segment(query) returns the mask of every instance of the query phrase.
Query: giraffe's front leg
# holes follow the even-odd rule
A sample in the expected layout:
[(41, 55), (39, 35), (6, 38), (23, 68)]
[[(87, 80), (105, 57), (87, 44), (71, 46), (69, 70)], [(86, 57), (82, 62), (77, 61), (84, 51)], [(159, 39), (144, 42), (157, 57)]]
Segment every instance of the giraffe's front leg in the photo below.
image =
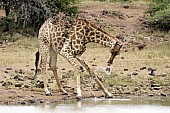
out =
[(77, 97), (76, 95), (77, 100), (81, 100), (82, 98), (81, 88), (80, 83), (80, 77), (81, 73), (83, 70), (83, 68), (80, 62), (73, 56), (67, 53), (60, 53), (60, 55), (61, 55), (68, 60), (71, 65), (72, 65), (75, 70), (74, 76), (75, 74), (77, 77), (77, 81), (76, 79), (77, 83)]
[(87, 71), (95, 80), (96, 82), (100, 87), (106, 96), (106, 97), (111, 98), (112, 98), (112, 94), (107, 90), (98, 78), (98, 76), (93, 73), (95, 72), (92, 72), (88, 65), (87, 65), (81, 57), (77, 57), (77, 59), (83, 66)]

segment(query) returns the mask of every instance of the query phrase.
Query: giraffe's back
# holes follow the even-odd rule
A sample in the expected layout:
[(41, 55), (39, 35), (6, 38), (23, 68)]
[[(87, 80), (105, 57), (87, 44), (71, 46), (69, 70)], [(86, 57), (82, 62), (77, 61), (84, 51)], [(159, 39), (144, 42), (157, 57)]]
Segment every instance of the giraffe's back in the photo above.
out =
[(65, 22), (67, 22), (64, 18), (66, 17), (64, 16), (63, 16), (59, 18), (51, 18), (47, 19), (41, 27), (39, 31), (39, 35), (38, 37), (39, 43), (39, 47), (40, 49), (46, 47), (48, 48), (53, 47), (51, 48), (57, 52), (60, 51), (64, 43), (68, 33), (68, 29), (66, 25), (67, 25), (69, 24)]

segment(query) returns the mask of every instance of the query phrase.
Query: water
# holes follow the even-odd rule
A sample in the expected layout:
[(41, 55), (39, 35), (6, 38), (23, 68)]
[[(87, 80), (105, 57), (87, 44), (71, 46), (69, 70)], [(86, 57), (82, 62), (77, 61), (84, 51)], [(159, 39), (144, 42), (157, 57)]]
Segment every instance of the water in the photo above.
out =
[(80, 101), (70, 101), (57, 103), (49, 104), (45, 104), (26, 106), (13, 106), (1, 105), (0, 108), (0, 113), (170, 113), (170, 97), (168, 97), (162, 98), (158, 97), (150, 98), (129, 98), (121, 99), (123, 98), (117, 99), (88, 99)]

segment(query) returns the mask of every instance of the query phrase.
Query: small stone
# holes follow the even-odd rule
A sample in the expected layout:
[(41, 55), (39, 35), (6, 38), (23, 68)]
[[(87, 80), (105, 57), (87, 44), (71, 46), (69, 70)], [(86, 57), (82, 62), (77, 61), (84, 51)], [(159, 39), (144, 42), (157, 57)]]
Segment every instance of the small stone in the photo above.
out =
[(12, 70), (12, 68), (8, 67), (10, 68), (6, 68), (6, 70)]
[(132, 75), (136, 75), (135, 76), (139, 74), (137, 72), (133, 72)]
[(170, 68), (169, 64), (168, 66), (167, 64), (166, 68)]
[(40, 100), (40, 103), (44, 103), (45, 101), (44, 100)]
[(32, 104), (37, 102), (33, 99), (29, 99), (28, 102)]
[(9, 81), (5, 82), (3, 82), (2, 86), (8, 87), (9, 86), (13, 85), (13, 83)]
[(141, 67), (140, 70), (148, 69), (147, 68), (147, 67)]
[(160, 90), (162, 88), (160, 87), (153, 87), (154, 90)]
[(44, 88), (44, 82), (43, 81), (39, 81), (38, 79), (36, 86), (38, 88)]
[(137, 91), (141, 88), (138, 87), (135, 87), (134, 90)]
[(22, 87), (23, 83), (15, 83), (15, 87)]
[(24, 86), (25, 88), (29, 88), (31, 86), (26, 84)]
[(18, 75), (14, 76), (14, 79), (20, 81), (24, 81), (24, 79), (21, 75), (17, 74)]
[(123, 57), (121, 57), (121, 59), (126, 59)]
[(148, 94), (148, 96), (152, 96), (151, 97), (155, 95), (153, 93), (149, 93), (151, 94)]
[(23, 101), (19, 104), (24, 105), (27, 103), (24, 101)]
[(7, 69), (5, 72), (4, 70), (4, 73), (8, 73)]
[(125, 67), (124, 71), (128, 71), (127, 67), (126, 69)]
[(149, 73), (149, 75), (154, 76), (155, 76), (155, 73), (151, 72), (153, 73)]
[(164, 93), (160, 93), (161, 95), (162, 96), (166, 96), (164, 97), (168, 96)]
[(127, 74), (128, 77), (131, 77), (131, 74)]
[(151, 87), (160, 87), (160, 85), (158, 84), (151, 84)]
[(92, 66), (98, 66), (96, 64), (92, 64)]
[(22, 69), (20, 69), (19, 72), (20, 74), (24, 74)]
[(19, 73), (19, 71), (17, 70), (15, 70), (15, 73)]
[(36, 70), (32, 68), (31, 71), (32, 71)]

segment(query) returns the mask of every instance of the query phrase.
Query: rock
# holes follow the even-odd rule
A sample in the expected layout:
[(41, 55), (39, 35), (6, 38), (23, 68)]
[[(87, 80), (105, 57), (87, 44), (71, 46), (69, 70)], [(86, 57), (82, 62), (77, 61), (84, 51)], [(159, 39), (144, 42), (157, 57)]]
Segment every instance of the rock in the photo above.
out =
[(63, 70), (65, 70), (65, 68), (60, 69)]
[(131, 74), (127, 74), (128, 77), (131, 77)]
[(98, 66), (96, 64), (92, 64), (92, 66)]
[(135, 46), (139, 47), (137, 48), (140, 50), (145, 49), (143, 48), (147, 45), (145, 44), (141, 43)]
[(6, 70), (12, 70), (12, 68), (8, 67), (10, 68), (6, 68)]
[(31, 71), (35, 71), (36, 70), (32, 68)]
[(156, 70), (157, 69), (149, 68), (148, 67), (148, 71), (150, 71), (149, 75), (154, 76), (155, 76), (154, 70), (155, 72)]
[(123, 57), (121, 57), (121, 59), (126, 59)]
[(7, 70), (3, 72), (5, 73), (10, 73), (7, 71)]
[(34, 99), (29, 99), (28, 102), (29, 103), (34, 104), (32, 103), (36, 103), (36, 100)]
[(160, 90), (162, 88), (160, 87), (153, 87), (154, 90)]
[(35, 77), (33, 76), (29, 76), (28, 79), (31, 80), (35, 80)]
[(151, 84), (151, 87), (160, 87), (160, 85), (155, 83), (156, 84)]
[(19, 104), (24, 105), (27, 103), (24, 101), (23, 101)]
[(24, 79), (21, 75), (17, 74), (18, 75), (14, 76), (14, 79), (20, 81), (24, 81)]
[(19, 71), (17, 70), (15, 70), (15, 73), (19, 73)]
[(169, 64), (168, 66), (167, 64), (166, 68), (170, 68)]
[(15, 83), (15, 87), (22, 87), (23, 83), (17, 83), (19, 82)]
[(24, 88), (30, 88), (30, 85), (26, 84), (25, 83)]
[(8, 87), (9, 86), (13, 85), (13, 83), (9, 81), (5, 82), (3, 82), (2, 86)]
[(164, 93), (160, 93), (161, 96), (166, 96), (164, 97), (168, 96)]
[(126, 69), (125, 67), (124, 71), (128, 71), (127, 67)]
[(130, 5), (129, 4), (125, 4), (124, 6), (123, 4), (123, 8), (128, 9), (130, 8)]
[(137, 72), (133, 72), (132, 75), (136, 75), (135, 76), (139, 74)]
[(134, 90), (137, 91), (141, 88), (138, 87), (135, 87)]
[(45, 100), (40, 100), (40, 103), (45, 103)]
[(141, 67), (140, 70), (148, 69), (147, 68), (147, 67)]
[(151, 97), (155, 95), (153, 93), (149, 93), (151, 94), (148, 94), (148, 96), (152, 96)]
[(22, 69), (20, 69), (19, 72), (20, 74), (24, 74), (25, 72), (24, 73)]
[(44, 82), (43, 81), (39, 81), (38, 79), (36, 86), (36, 88), (44, 88)]

